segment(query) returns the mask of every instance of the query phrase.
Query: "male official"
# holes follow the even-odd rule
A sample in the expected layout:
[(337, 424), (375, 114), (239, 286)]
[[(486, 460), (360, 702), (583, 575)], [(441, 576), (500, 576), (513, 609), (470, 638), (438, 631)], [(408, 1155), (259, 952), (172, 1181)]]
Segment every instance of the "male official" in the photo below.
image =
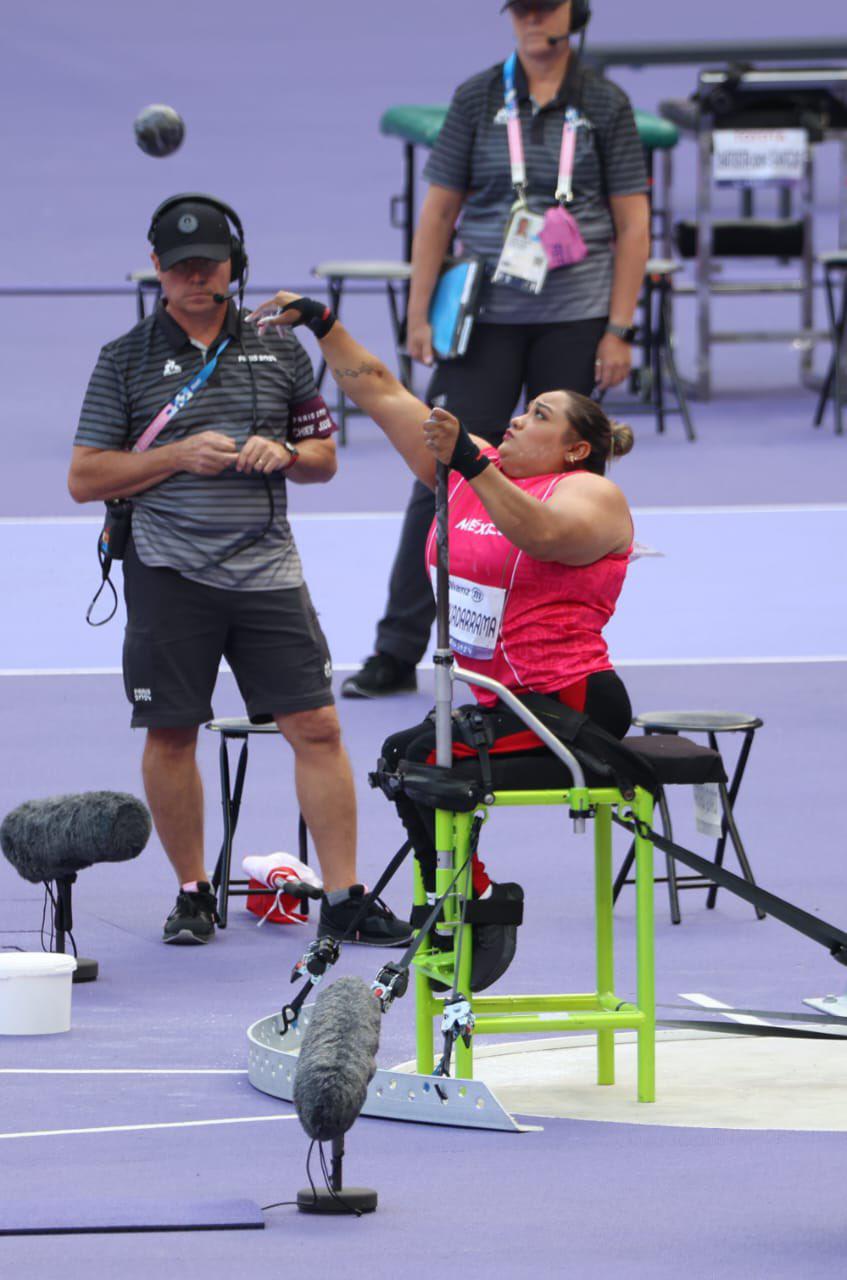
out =
[[(203, 944), (214, 935), (215, 903), (204, 855), (202, 784), (196, 762), (197, 728), (213, 716), (211, 697), (222, 656), (231, 666), (250, 717), (271, 716), (294, 751), (297, 798), (315, 845), (325, 884), (318, 932), (339, 937), (358, 909), (362, 892), (356, 877), (356, 805), (351, 773), (332, 696), (330, 653), (312, 605), (287, 516), (287, 483), (326, 483), (336, 472), (334, 425), (317, 390), (309, 357), (290, 330), (261, 334), (243, 322), (229, 285), (244, 282), (246, 267), (241, 223), (232, 208), (209, 196), (175, 196), (155, 210), (148, 235), (163, 298), (153, 314), (102, 349), (88, 387), (74, 443), (68, 486), (76, 502), (131, 498), (133, 527), (123, 563), (127, 620), (124, 649), (124, 679), (134, 727), (146, 729), (142, 775), (156, 830), (179, 880), (177, 901), (163, 928), (165, 943)], [(409, 926), (375, 903), (353, 940), (376, 945), (399, 945), (410, 938)]]

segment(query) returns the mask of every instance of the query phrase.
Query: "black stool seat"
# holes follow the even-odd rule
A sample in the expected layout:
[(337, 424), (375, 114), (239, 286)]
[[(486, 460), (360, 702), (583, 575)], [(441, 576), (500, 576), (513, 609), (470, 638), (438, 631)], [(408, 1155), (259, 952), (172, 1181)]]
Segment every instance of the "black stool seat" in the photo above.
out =
[(260, 734), (279, 735), (279, 729), (274, 721), (255, 723), (245, 717), (234, 717), (232, 718), (218, 718), (206, 724), (205, 728), (214, 732), (219, 732), (230, 738), (242, 739), (252, 734)]
[[(750, 714), (721, 710), (661, 710), (638, 714), (632, 724), (644, 730), (644, 735), (625, 738), (625, 746), (650, 762), (663, 789), (657, 799), (657, 806), (665, 836), (673, 841), (670, 812), (664, 788), (673, 785), (716, 788), (716, 800), (721, 810), (720, 833), (717, 839), (714, 861), (719, 866), (723, 864), (727, 838), (732, 842), (743, 875), (751, 884), (755, 882), (735, 821), (733, 810), (755, 733), (763, 724), (761, 718)], [(681, 920), (678, 891), (684, 888), (707, 888), (707, 908), (714, 908), (718, 885), (700, 876), (678, 874), (672, 856), (666, 855), (667, 875), (655, 879), (668, 884), (672, 922), (677, 925)], [(742, 743), (730, 782), (716, 737), (722, 733), (741, 733)], [(632, 846), (623, 862), (614, 885), (615, 901), (625, 884), (634, 883), (628, 878), (634, 859)], [(708, 747), (692, 741), (684, 733), (706, 734)], [(708, 794), (700, 793), (698, 803), (708, 804)], [(759, 919), (764, 914), (757, 908)]]
[(847, 268), (847, 249), (840, 249), (836, 250), (824, 251), (818, 254), (818, 259), (822, 265), (826, 266)]
[(656, 731), (669, 733), (686, 732), (738, 732), (761, 728), (764, 722), (758, 717), (735, 712), (717, 711), (657, 711), (637, 715), (633, 720), (633, 724), (650, 732)]
[(720, 752), (698, 744), (675, 733), (652, 734), (642, 736), (631, 736), (624, 739), (623, 745), (648, 761), (652, 766), (660, 783), (664, 785), (696, 785), (708, 783), (725, 783), (727, 778)]

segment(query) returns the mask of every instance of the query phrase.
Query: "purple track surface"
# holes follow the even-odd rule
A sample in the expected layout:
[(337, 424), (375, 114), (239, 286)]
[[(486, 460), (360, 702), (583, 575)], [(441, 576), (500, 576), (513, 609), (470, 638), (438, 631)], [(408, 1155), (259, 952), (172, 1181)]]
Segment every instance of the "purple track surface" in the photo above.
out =
[[(178, 189), (214, 190), (242, 212), (257, 281), (303, 283), (321, 257), (399, 256), (399, 235), (387, 225), (387, 199), (400, 183), (400, 147), (376, 132), (380, 112), (398, 101), (444, 101), (459, 79), (503, 54), (508, 32), (490, 0), (403, 6), (383, 0), (306, 7), (265, 3), (198, 14), (155, 1), (138, 17), (97, 0), (72, 10), (52, 0), (15, 16), (4, 86), (15, 108), (2, 159), (13, 197), (4, 201), (5, 284), (115, 284), (144, 261), (146, 218), (160, 198)], [(457, 1264), (474, 1276), (675, 1277), (832, 1277), (843, 1272), (845, 1155), (842, 1134), (698, 1130), (547, 1120), (543, 1132), (520, 1135), (440, 1130), (363, 1120), (349, 1137), (346, 1178), (379, 1189), (380, 1211), (362, 1222), (307, 1220), (288, 1207), (268, 1211), (266, 1233), (0, 1240), (2, 1275), (141, 1278), (188, 1269), (211, 1277), (341, 1268), (348, 1277), (424, 1276)], [(158, 935), (175, 889), (156, 838), (136, 862), (86, 871), (75, 890), (79, 951), (100, 961), (101, 979), (74, 992), (73, 1031), (56, 1037), (0, 1037), (0, 1196), (30, 1204), (68, 1195), (98, 1204), (154, 1197), (172, 1202), (289, 1200), (304, 1183), (307, 1142), (289, 1108), (247, 1084), (245, 1028), (280, 1005), (291, 965), (312, 929), (259, 928), (234, 899), (228, 931), (198, 951), (163, 948)], [(636, 709), (696, 707), (750, 711), (763, 717), (736, 812), (755, 873), (768, 888), (841, 925), (847, 920), (841, 801), (846, 689), (842, 507), (821, 517), (752, 511), (744, 556), (739, 554), (738, 519), (689, 515), (707, 540), (662, 545), (669, 558), (636, 565), (619, 619), (642, 646), (627, 652), (659, 662), (624, 669)], [(133, 322), (130, 298), (0, 300), (5, 423), (0, 489), (0, 559), (4, 566), (0, 672), (31, 667), (37, 675), (0, 675), (0, 815), (30, 796), (98, 788), (139, 791), (140, 736), (130, 733), (120, 677), (78, 673), (98, 664), (75, 638), (90, 581), (74, 573), (70, 537), (7, 521), (80, 516), (63, 489), (69, 441), (96, 347)], [(847, 472), (844, 441), (810, 427), (815, 397), (798, 386), (796, 357), (777, 348), (744, 346), (717, 351), (715, 400), (693, 408), (699, 443), (687, 445), (676, 420), (662, 439), (641, 419), (638, 446), (616, 475), (635, 507), (843, 505)], [(682, 895), (683, 925), (671, 927), (663, 888), (657, 888), (657, 981), (660, 1001), (694, 989), (730, 1003), (798, 1009), (801, 997), (843, 988), (843, 972), (823, 950), (722, 892), (710, 913), (700, 890)], [(590, 985), (592, 926), (588, 841), (573, 838), (559, 814), (502, 813), (487, 827), (484, 854), (495, 876), (524, 884), (528, 909), (508, 987), (517, 992)], [(754, 0), (742, 7), (641, 6), (596, 0), (596, 41), (795, 36), (797, 13)], [(361, 875), (372, 882), (401, 839), (396, 819), (364, 780), (385, 734), (421, 717), (431, 705), (431, 672), (422, 672), (420, 693), (374, 705), (339, 703), (361, 800)], [(335, 483), (292, 495), (297, 514), (399, 512), (410, 486), (372, 426), (355, 420)], [(235, 856), (295, 847), (291, 757), (273, 740), (254, 744)], [(635, 575), (659, 582), (706, 545), (713, 568), (701, 601), (706, 641), (725, 614), (734, 646), (680, 640), (677, 594), (656, 590), (644, 606)], [(377, 520), (356, 535), (355, 566), (346, 539), (318, 546), (314, 575), (328, 601), (358, 570), (379, 597), (387, 528)], [(148, 101), (172, 101), (189, 124), (184, 150), (162, 163), (144, 158), (130, 142), (131, 117)], [(0, 946), (39, 947), (40, 894), (1, 863)], [(692, 69), (617, 75), (640, 108), (693, 88)], [(383, 1020), (382, 1066), (413, 1056), (411, 998)], [(390, 346), (383, 301), (372, 298), (350, 306), (350, 325), (382, 353)], [(215, 738), (202, 739), (210, 862), (220, 841)], [(620, 992), (631, 991), (632, 890), (618, 904)], [(842, 5), (827, 0), (803, 35), (842, 34)], [(760, 302), (728, 302), (718, 327), (759, 323)], [(347, 949), (344, 970), (372, 977), (384, 953)], [(683, 792), (670, 798), (680, 837), (699, 848)], [(684, 300), (678, 310), (681, 364), (690, 366), (692, 312)], [(215, 712), (241, 713), (232, 677), (221, 676)], [(678, 206), (691, 205), (691, 157), (679, 149)], [(818, 193), (831, 230), (833, 172), (824, 165)], [(768, 319), (791, 324), (797, 302), (768, 302)], [(386, 895), (398, 911), (408, 902), (408, 873)], [(796, 544), (813, 529), (825, 530), (798, 565)], [(656, 525), (680, 530), (689, 516), (661, 515)], [(749, 560), (759, 538), (762, 575)], [(772, 593), (763, 622), (762, 581)], [(734, 653), (769, 661), (726, 662)]]

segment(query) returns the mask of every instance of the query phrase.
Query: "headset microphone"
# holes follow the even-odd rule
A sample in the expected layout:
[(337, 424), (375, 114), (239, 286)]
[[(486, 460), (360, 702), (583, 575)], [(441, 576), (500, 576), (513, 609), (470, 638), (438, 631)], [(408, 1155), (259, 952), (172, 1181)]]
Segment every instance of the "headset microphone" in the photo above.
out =
[(560, 35), (558, 36), (547, 36), (547, 43), (549, 47), (555, 47), (561, 43), (569, 41), (570, 33)]
[(211, 294), (213, 301), (217, 304), (222, 304), (238, 296), (237, 292), (227, 294), (223, 294), (215, 292)]

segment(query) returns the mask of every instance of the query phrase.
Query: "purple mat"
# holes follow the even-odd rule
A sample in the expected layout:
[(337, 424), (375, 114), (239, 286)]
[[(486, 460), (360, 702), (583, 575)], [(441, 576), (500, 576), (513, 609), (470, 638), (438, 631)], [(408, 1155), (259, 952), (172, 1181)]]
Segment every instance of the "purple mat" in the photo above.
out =
[(248, 1199), (214, 1202), (149, 1199), (75, 1198), (47, 1197), (45, 1202), (28, 1202), (12, 1197), (0, 1202), (0, 1236), (71, 1235), (229, 1230), (264, 1230), (265, 1222), (259, 1206)]

